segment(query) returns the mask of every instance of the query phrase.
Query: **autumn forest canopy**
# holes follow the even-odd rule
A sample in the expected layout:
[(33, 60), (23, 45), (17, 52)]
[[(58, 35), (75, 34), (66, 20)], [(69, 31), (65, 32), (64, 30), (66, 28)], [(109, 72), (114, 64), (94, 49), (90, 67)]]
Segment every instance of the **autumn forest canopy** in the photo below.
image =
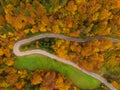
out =
[[(54, 71), (47, 71), (39, 70), (31, 71), (18, 69), (14, 67), (14, 62), (15, 64), (16, 57), (13, 53), (13, 46), (16, 41), (26, 38), (44, 33), (52, 33), (61, 34), (73, 37), (80, 38), (87, 38), (97, 36), (108, 36), (120, 39), (120, 0), (0, 0), (0, 90), (32, 90), (30, 89), (37, 90), (81, 90), (76, 86), (66, 77), (61, 74)], [(45, 38), (45, 39), (33, 41), (29, 45), (21, 46), (21, 50), (37, 49), (41, 49), (45, 50), (62, 58), (69, 60), (79, 66), (91, 72), (94, 72), (102, 76), (107, 79), (109, 83), (110, 83), (119, 90), (120, 88), (120, 42), (115, 43), (110, 39), (106, 38), (99, 40), (95, 39), (91, 41), (82, 43), (74, 42), (67, 40), (53, 38), (49, 39), (50, 38)], [(108, 90), (105, 85), (101, 84), (99, 88), (93, 90)]]

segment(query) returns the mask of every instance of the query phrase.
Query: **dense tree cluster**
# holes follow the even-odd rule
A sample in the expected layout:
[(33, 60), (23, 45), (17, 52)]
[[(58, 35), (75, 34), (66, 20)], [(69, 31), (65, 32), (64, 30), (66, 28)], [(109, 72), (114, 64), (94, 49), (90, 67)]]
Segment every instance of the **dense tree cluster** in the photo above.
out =
[[(55, 72), (51, 71), (47, 72), (45, 71), (41, 71), (37, 70), (33, 72), (30, 72), (26, 70), (19, 70), (13, 67), (14, 66), (15, 56), (12, 51), (14, 43), (18, 40), (27, 37), (44, 33), (53, 33), (62, 34), (74, 37), (81, 38), (85, 38), (93, 36), (108, 36), (120, 38), (120, 0), (0, 0), (0, 90), (10, 89), (13, 90), (23, 90), (30, 89), (35, 87), (35, 90), (48, 90), (48, 88), (51, 90), (80, 90), (75, 86), (74, 86), (72, 82), (67, 79), (63, 76)], [(22, 48), (23, 50), (34, 48), (43, 48), (48, 50), (48, 51), (57, 55), (60, 57), (67, 59), (75, 63), (79, 66), (89, 71), (95, 72), (104, 76), (112, 84), (117, 88), (120, 89), (120, 42), (116, 43), (113, 43), (112, 40), (105, 38), (106, 39), (99, 40), (95, 39), (89, 42), (84, 43), (80, 43), (57, 39), (46, 39), (39, 41), (31, 42), (33, 43)], [(107, 90), (103, 84), (100, 88)]]

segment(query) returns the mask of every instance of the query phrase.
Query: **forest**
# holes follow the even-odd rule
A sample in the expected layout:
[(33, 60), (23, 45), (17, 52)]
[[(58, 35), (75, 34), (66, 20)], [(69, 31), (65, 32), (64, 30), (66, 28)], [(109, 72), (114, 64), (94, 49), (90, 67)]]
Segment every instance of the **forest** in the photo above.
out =
[[(31, 71), (24, 69), (18, 69), (14, 67), (15, 61), (16, 61), (16, 57), (13, 52), (14, 43), (21, 39), (45, 33), (50, 33), (61, 34), (73, 37), (80, 38), (86, 38), (98, 36), (106, 36), (115, 38), (120, 39), (120, 0), (0, 0), (0, 90), (82, 90), (72, 83), (69, 79), (61, 74), (54, 71), (50, 71), (38, 70)], [(23, 50), (34, 49), (34, 48), (38, 49), (41, 48), (62, 58), (64, 58), (73, 62), (80, 67), (81, 67), (88, 71), (97, 73), (97, 74), (101, 75), (111, 84), (118, 90), (120, 89), (120, 42), (114, 43), (111, 39), (107, 38), (101, 39), (102, 40), (95, 39), (91, 41), (82, 43), (74, 42), (67, 40), (52, 38), (53, 39), (46, 38), (41, 40), (37, 40), (28, 45), (22, 47)], [(102, 85), (98, 88), (92, 90), (109, 90), (104, 84), (100, 84)]]

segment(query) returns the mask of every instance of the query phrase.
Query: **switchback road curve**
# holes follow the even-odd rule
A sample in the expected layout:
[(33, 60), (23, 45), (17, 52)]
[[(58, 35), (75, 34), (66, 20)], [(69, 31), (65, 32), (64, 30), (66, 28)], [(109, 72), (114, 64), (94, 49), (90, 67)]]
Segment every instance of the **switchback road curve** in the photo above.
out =
[(15, 43), (13, 49), (13, 53), (17, 56), (23, 56), (33, 54), (41, 54), (49, 57), (56, 60), (56, 61), (61, 62), (65, 64), (71, 65), (72, 67), (76, 68), (84, 73), (86, 73), (86, 74), (91, 76), (97, 79), (102, 83), (106, 85), (110, 90), (116, 90), (116, 88), (112, 86), (109, 82), (106, 82), (108, 81), (99, 75), (92, 72), (86, 71), (85, 69), (81, 68), (75, 64), (71, 62), (70, 61), (59, 57), (44, 50), (38, 49), (31, 50), (25, 51), (21, 52), (23, 51), (20, 51), (21, 44), (22, 45), (32, 42), (31, 41), (39, 40), (37, 39), (50, 38), (57, 38), (61, 39), (68, 40), (76, 42), (85, 42), (90, 41), (94, 39), (100, 39), (98, 40), (105, 38), (110, 38), (113, 42), (117, 42), (120, 41), (120, 40), (115, 38), (103, 36), (99, 36), (87, 38), (86, 39), (76, 38), (71, 37), (59, 34), (41, 34), (36, 36), (35, 36), (25, 39), (19, 41)]

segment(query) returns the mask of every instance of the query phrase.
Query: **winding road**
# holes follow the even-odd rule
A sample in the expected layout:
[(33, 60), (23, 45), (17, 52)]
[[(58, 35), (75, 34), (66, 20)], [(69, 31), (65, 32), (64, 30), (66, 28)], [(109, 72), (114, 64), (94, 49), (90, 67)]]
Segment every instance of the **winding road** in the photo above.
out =
[(90, 41), (94, 39), (98, 39), (109, 38), (114, 42), (116, 42), (120, 41), (119, 39), (108, 37), (103, 36), (99, 36), (83, 39), (79, 38), (75, 38), (63, 35), (57, 34), (42, 34), (35, 36), (25, 39), (19, 41), (15, 43), (13, 49), (13, 53), (17, 56), (23, 56), (33, 54), (41, 54), (49, 57), (56, 60), (57, 61), (70, 65), (75, 68), (76, 68), (84, 73), (85, 73), (97, 79), (102, 83), (106, 85), (110, 90), (117, 90), (116, 88), (112, 86), (109, 82), (106, 82), (108, 81), (99, 75), (92, 72), (89, 72), (82, 68), (81, 68), (75, 64), (71, 62), (70, 61), (59, 57), (46, 51), (39, 49), (30, 50), (22, 52), (20, 50), (21, 45), (23, 45), (31, 42), (32, 41), (45, 38), (57, 38), (67, 40), (78, 42), (85, 42)]

